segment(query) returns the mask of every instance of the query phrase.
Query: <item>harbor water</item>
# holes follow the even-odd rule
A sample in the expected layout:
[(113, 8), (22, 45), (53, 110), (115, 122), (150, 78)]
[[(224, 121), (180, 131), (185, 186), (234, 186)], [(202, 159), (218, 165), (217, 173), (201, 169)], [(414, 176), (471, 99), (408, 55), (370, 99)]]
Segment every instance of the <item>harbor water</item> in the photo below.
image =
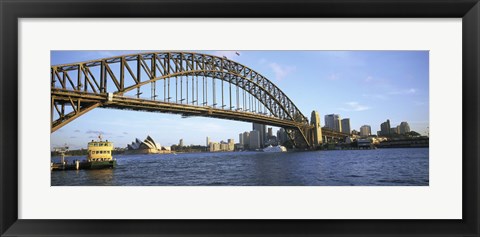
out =
[[(172, 154), (130, 155), (118, 155), (113, 157), (117, 159), (117, 167), (113, 169), (95, 170), (82, 170), (60, 171), (51, 172), (51, 186), (58, 186), (429, 186), (429, 148), (395, 148), (391, 149), (363, 150), (334, 150), (274, 153), (254, 152), (196, 153)], [(83, 157), (65, 157), (67, 163), (77, 159), (86, 159)], [(60, 158), (54, 157), (52, 162), (58, 162)]]

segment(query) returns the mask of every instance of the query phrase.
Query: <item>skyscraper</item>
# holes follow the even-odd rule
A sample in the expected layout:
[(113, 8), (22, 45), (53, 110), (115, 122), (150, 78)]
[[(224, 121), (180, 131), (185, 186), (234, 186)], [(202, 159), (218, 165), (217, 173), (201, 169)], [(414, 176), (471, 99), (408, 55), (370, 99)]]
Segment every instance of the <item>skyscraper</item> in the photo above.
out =
[(266, 126), (263, 124), (261, 124), (253, 123), (253, 130), (255, 131), (259, 131), (260, 147), (263, 148), (265, 143), (266, 131)]
[(247, 131), (243, 133), (243, 145), (245, 146), (249, 146), (249, 140), (250, 142), (249, 134), (250, 136), (249, 131), (248, 133)]
[(244, 142), (243, 139), (243, 133), (240, 133), (239, 136), (239, 144), (242, 144), (242, 146)]
[(346, 118), (341, 120), (341, 127), (342, 133), (349, 134), (351, 133), (350, 123), (350, 119), (348, 118)]
[(206, 140), (206, 146), (209, 147), (210, 146), (210, 142), (211, 142), (209, 137), (207, 135)]
[(408, 123), (404, 121), (405, 122), (400, 122), (402, 123), (398, 126), (400, 127), (399, 129), (400, 134), (404, 134), (410, 132), (410, 128)]
[(360, 127), (360, 136), (370, 136), (371, 134), (371, 126), (369, 125), (364, 125)]
[(252, 149), (257, 149), (261, 148), (260, 137), (260, 131), (256, 130), (254, 130), (250, 132), (249, 140), (250, 138), (249, 144), (249, 148)]
[(179, 141), (179, 145), (177, 146), (182, 147), (184, 146), (183, 139), (180, 139)]
[(342, 132), (341, 121), (340, 115), (336, 114), (328, 114), (330, 115), (325, 115), (325, 127), (326, 127), (338, 132)]
[(288, 135), (285, 129), (284, 128), (280, 128), (277, 132), (277, 137), (280, 143), (281, 144), (282, 144), (288, 140)]
[(270, 127), (268, 129), (268, 138), (274, 137), (273, 136), (273, 129), (274, 128)]
[(387, 121), (381, 124), (381, 134), (382, 136), (386, 136), (390, 135), (391, 131), (391, 128), (389, 119), (387, 119)]

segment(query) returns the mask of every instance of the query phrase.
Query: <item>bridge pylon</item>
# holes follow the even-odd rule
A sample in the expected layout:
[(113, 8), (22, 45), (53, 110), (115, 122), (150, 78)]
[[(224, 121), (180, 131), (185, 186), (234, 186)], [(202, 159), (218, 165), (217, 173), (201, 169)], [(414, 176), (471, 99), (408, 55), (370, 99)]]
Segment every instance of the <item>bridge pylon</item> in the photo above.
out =
[(315, 148), (321, 145), (323, 141), (322, 136), (322, 131), (320, 123), (320, 116), (318, 112), (314, 110), (311, 114), (311, 127), (309, 133), (308, 132), (309, 136), (310, 143), (312, 148)]

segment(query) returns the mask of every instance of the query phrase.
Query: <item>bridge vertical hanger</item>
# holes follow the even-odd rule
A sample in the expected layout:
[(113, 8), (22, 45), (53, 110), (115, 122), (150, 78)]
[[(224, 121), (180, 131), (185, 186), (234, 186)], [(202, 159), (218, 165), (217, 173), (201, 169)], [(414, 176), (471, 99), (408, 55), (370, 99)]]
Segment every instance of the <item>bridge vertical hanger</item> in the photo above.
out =
[[(156, 78), (156, 57), (154, 53), (151, 58), (151, 66), (150, 71), (151, 77), (150, 75), (150, 80), (154, 80), (152, 79)], [(156, 94), (156, 81), (152, 81), (151, 86), (151, 98), (152, 100), (156, 100), (157, 95)]]
[(224, 100), (224, 91), (223, 93), (224, 88), (224, 84), (225, 76), (223, 70), (224, 72), (223, 66), (224, 68), (224, 60), (222, 57), (221, 61), (221, 65), (219, 70), (221, 71), (221, 75), (220, 75), (222, 79), (221, 82), (221, 104), (222, 102), (221, 108), (223, 109), (225, 107)]
[(101, 61), (100, 76), (100, 92), (102, 93), (106, 93), (105, 82), (106, 84), (106, 73), (105, 60), (103, 60)]
[[(141, 63), (140, 58), (142, 56), (138, 55), (137, 58), (137, 83), (138, 85), (141, 81), (141, 70), (140, 67), (141, 69), (140, 61)], [(141, 95), (140, 88), (140, 87), (137, 87), (137, 98), (140, 98), (140, 93)]]
[[(196, 98), (194, 102), (196, 102), (197, 107), (198, 105), (199, 100), (198, 93), (199, 95), (198, 88), (199, 88), (198, 85), (198, 73), (195, 73), (196, 87)], [(199, 71), (199, 67), (198, 58), (195, 56), (194, 56), (196, 63), (195, 67), (196, 71)], [(193, 85), (193, 82), (192, 83)]]
[[(183, 77), (180, 73), (180, 103), (183, 104)], [(183, 66), (183, 55), (185, 54), (181, 53), (180, 56), (180, 58), (179, 62), (180, 60), (179, 66), (180, 64), (180, 72), (183, 72), (184, 71)]]
[[(266, 123), (295, 130), (295, 134), (301, 138), (308, 132), (305, 125), (308, 121), (288, 97), (277, 87), (267, 79), (246, 66), (224, 58), (203, 54), (180, 52), (151, 52), (147, 53), (120, 56), (79, 63), (51, 66), (52, 121), (52, 132), (81, 115), (97, 107), (125, 108), (139, 110), (179, 113), (179, 111), (205, 116), (255, 122), (269, 121)], [(173, 106), (171, 99), (170, 83), (174, 76), (176, 83), (176, 103), (178, 104), (178, 76), (181, 76), (181, 88), (180, 95), (182, 103)], [(164, 90), (163, 101), (156, 100), (157, 95), (156, 80), (164, 80)], [(138, 100), (144, 86), (151, 86), (150, 98)], [(202, 93), (203, 103), (199, 105), (199, 89), (198, 76), (202, 76)], [(113, 92), (115, 100), (104, 104), (106, 92)], [(186, 103), (183, 103), (183, 76), (186, 76)], [(77, 78), (75, 83), (69, 75), (68, 71), (77, 71)], [(131, 90), (136, 91), (138, 95), (134, 98), (123, 95)], [(211, 90), (214, 109), (208, 104), (209, 90)], [(217, 98), (217, 85), (222, 86), (221, 98)], [(125, 81), (125, 69), (129, 73), (133, 80)], [(229, 99), (230, 108), (227, 115), (225, 109), (227, 99)], [(133, 65), (136, 60), (137, 72), (132, 71), (129, 64)], [(217, 107), (217, 99), (222, 100), (222, 108)], [(120, 68), (109, 66), (115, 63), (120, 63)], [(145, 74), (148, 78), (143, 80), (141, 74)], [(113, 87), (107, 88), (113, 82), (117, 90)], [(224, 83), (228, 83), (228, 93)], [(207, 80), (213, 80), (210, 86)], [(221, 80), (220, 85), (215, 80)], [(65, 109), (73, 108), (71, 112)]]
[(229, 88), (229, 96), (230, 110), (233, 110), (232, 103), (232, 81), (233, 79), (234, 78), (230, 77)]

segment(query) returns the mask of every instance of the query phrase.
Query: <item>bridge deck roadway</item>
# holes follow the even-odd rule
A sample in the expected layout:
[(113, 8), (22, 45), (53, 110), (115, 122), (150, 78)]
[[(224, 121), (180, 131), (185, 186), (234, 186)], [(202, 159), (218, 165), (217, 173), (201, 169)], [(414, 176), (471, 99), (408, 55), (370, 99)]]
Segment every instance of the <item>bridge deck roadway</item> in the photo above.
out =
[(179, 114), (186, 116), (196, 116), (209, 117), (258, 123), (287, 128), (297, 129), (300, 127), (305, 126), (301, 123), (289, 120), (285, 120), (270, 116), (249, 112), (234, 110), (229, 110), (207, 106), (199, 106), (160, 101), (145, 99), (134, 98), (118, 95), (113, 95), (112, 101), (108, 101), (107, 94), (97, 94), (85, 92), (76, 92), (61, 90), (52, 90), (50, 95), (58, 101), (62, 100), (67, 103), (71, 100), (81, 100), (82, 102), (95, 103), (100, 103), (99, 107), (106, 108), (111, 108), (141, 111), (157, 112)]

